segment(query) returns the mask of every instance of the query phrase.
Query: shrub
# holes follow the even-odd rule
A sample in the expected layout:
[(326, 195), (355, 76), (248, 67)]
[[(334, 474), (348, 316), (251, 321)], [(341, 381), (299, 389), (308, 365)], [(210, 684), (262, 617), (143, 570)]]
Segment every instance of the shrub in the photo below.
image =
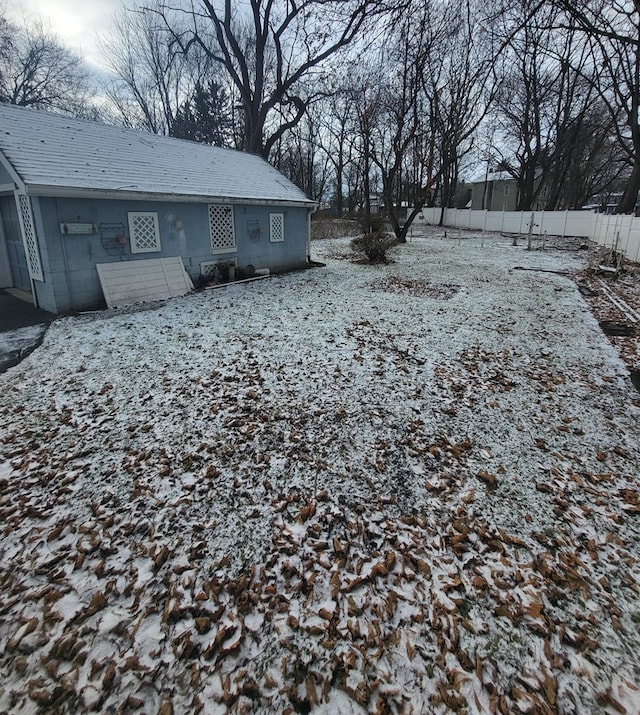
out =
[(364, 233), (379, 233), (385, 231), (387, 220), (386, 215), (382, 213), (375, 213), (377, 214), (362, 215), (358, 221)]
[(386, 251), (398, 244), (395, 236), (382, 231), (377, 231), (373, 233), (368, 233), (354, 238), (351, 242), (351, 246), (353, 250), (365, 255), (369, 263), (387, 263)]

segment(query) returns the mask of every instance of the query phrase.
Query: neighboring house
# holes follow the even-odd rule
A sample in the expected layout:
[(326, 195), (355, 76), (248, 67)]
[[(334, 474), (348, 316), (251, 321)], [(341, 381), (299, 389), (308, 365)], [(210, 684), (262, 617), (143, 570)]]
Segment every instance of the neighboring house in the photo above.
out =
[(458, 209), (471, 209), (474, 184), (462, 181), (458, 184), (454, 199), (454, 207)]
[[(615, 214), (618, 204), (623, 196), (623, 192), (615, 192), (603, 193), (598, 195), (592, 196), (587, 204), (580, 207), (584, 210), (589, 210), (598, 213), (602, 213), (610, 215)], [(640, 195), (636, 201), (635, 214), (636, 217), (640, 216)]]
[[(179, 257), (192, 280), (228, 272), (231, 265), (238, 275), (251, 275), (262, 268), (277, 273), (309, 264), (309, 218), (316, 205), (297, 187), (260, 157), (233, 151), (3, 104), (0, 108), (0, 288), (16, 288), (32, 295), (36, 306), (55, 313), (90, 308), (104, 303), (96, 265), (159, 258)], [(140, 263), (141, 274), (148, 264)]]
[[(471, 208), (475, 210), (484, 209), (491, 211), (516, 211), (518, 203), (518, 185), (516, 180), (505, 171), (488, 173), (486, 178), (471, 183)], [(547, 186), (542, 186), (530, 210), (544, 210), (547, 204), (549, 191)]]
[(517, 182), (505, 172), (488, 173), (485, 180), (473, 182), (472, 187), (471, 208), (475, 210), (480, 209), (484, 209), (492, 211), (516, 211), (518, 192)]

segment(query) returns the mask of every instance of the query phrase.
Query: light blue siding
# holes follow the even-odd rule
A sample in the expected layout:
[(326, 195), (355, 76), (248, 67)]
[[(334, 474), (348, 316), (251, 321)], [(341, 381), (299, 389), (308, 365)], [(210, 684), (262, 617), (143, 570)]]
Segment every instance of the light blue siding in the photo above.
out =
[(0, 163), (0, 184), (13, 184), (13, 179), (9, 173), (4, 166)]
[[(236, 253), (212, 254), (210, 237), (208, 203), (97, 200), (44, 197), (33, 201), (35, 219), (46, 282), (35, 284), (39, 306), (55, 313), (98, 307), (104, 302), (95, 264), (126, 260), (131, 261), (162, 257), (181, 256), (186, 269), (195, 283), (200, 279), (200, 263), (234, 257), (240, 270), (249, 265), (256, 269), (267, 268), (274, 273), (302, 267), (307, 263), (308, 210), (304, 208), (276, 206), (234, 205), (234, 220), (236, 243)], [(147, 253), (131, 253), (129, 240), (122, 246), (115, 238), (119, 232), (129, 238), (128, 212), (155, 212), (158, 216), (161, 250)], [(284, 242), (271, 243), (269, 236), (269, 213), (284, 214)], [(97, 232), (91, 234), (62, 234), (59, 224), (92, 224)], [(262, 231), (254, 231), (256, 224)]]

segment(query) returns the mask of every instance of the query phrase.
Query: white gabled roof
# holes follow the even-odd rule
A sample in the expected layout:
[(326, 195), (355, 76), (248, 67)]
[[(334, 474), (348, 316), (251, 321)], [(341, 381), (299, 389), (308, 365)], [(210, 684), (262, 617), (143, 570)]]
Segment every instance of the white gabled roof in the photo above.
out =
[(273, 202), (314, 204), (305, 194), (283, 175), (260, 157), (229, 149), (218, 148), (191, 142), (0, 103), (0, 151), (17, 174), (29, 193), (51, 195), (85, 195), (97, 192), (108, 194), (160, 195), (184, 200), (188, 197)]

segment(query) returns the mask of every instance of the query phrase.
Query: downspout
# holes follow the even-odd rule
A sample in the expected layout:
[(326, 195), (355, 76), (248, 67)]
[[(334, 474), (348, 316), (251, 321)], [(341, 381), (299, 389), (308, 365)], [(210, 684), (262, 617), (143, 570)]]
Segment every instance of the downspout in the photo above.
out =
[[(61, 235), (61, 244), (64, 266), (65, 281), (69, 300), (69, 304), (72, 311), (75, 310), (74, 302), (69, 274), (69, 264), (66, 249), (65, 235)], [(56, 214), (58, 223), (58, 226), (62, 224), (58, 200), (55, 199)], [(57, 300), (56, 302), (56, 308), (57, 306)]]
[(34, 279), (30, 276), (30, 282), (32, 291), (33, 303), (34, 307), (36, 308), (40, 308), (37, 292)]
[(307, 263), (311, 264), (311, 255), (310, 257), (311, 249), (311, 216), (316, 212), (318, 208), (318, 204), (314, 204), (312, 208), (308, 209), (307, 222)]

